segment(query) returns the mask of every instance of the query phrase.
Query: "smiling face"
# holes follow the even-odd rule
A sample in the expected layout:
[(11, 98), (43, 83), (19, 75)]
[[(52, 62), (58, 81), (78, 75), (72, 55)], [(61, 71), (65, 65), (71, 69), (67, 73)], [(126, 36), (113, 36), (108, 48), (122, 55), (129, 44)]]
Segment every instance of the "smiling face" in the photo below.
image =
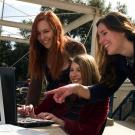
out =
[(73, 61), (70, 68), (70, 72), (69, 76), (72, 83), (77, 83), (82, 84), (82, 79), (81, 72), (80, 68), (78, 64), (74, 62)]
[(40, 43), (46, 48), (48, 49), (52, 46), (53, 40), (53, 38), (54, 34), (52, 29), (48, 22), (46, 20), (42, 20), (38, 22), (37, 29), (37, 38)]
[(108, 55), (121, 54), (121, 53), (125, 39), (124, 33), (113, 31), (109, 30), (103, 23), (100, 23), (97, 28), (97, 32), (99, 37), (99, 42), (107, 51)]

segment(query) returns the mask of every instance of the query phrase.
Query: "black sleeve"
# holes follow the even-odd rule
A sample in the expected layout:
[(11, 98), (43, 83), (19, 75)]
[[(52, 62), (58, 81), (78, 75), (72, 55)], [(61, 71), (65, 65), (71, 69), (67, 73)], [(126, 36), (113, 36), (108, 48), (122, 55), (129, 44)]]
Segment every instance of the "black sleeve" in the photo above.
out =
[(89, 88), (91, 95), (91, 99), (89, 100), (95, 101), (99, 101), (105, 99), (106, 97), (110, 97), (111, 96), (116, 92), (126, 79), (127, 77), (126, 66), (125, 62), (121, 62), (120, 64), (119, 62), (118, 66), (116, 62), (117, 69), (116, 67), (116, 78), (112, 85), (110, 87), (104, 84), (99, 84), (101, 83), (91, 86), (89, 86)]
[(33, 104), (34, 106), (38, 105), (40, 98), (42, 86), (42, 80), (34, 80), (34, 78), (31, 82), (29, 91), (28, 91), (26, 100), (26, 104)]

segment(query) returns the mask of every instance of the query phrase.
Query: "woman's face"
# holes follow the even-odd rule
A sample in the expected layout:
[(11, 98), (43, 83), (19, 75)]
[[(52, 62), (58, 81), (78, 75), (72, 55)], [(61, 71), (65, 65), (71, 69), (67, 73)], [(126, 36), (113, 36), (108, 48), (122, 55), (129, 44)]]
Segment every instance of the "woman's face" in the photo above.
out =
[(51, 27), (47, 21), (46, 20), (42, 20), (38, 22), (37, 29), (37, 35), (38, 37), (37, 38), (40, 43), (46, 48), (48, 49), (52, 46), (54, 33), (53, 32)]
[(82, 81), (81, 72), (80, 68), (78, 64), (74, 62), (73, 61), (70, 68), (70, 72), (69, 76), (72, 83), (77, 83), (82, 84)]
[(100, 23), (97, 28), (97, 32), (99, 37), (99, 42), (107, 51), (108, 55), (121, 54), (122, 49), (125, 38), (124, 33), (122, 33), (114, 31), (109, 30), (104, 24)]

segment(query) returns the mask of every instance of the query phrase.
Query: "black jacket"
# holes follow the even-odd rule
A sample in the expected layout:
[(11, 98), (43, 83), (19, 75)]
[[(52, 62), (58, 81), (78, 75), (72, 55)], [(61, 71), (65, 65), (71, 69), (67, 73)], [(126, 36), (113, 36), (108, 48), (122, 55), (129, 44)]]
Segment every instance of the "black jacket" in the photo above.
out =
[(119, 55), (118, 54), (117, 59), (115, 63), (114, 63), (116, 67), (116, 81), (113, 83), (111, 88), (109, 88), (102, 84), (97, 84), (89, 87), (89, 89), (91, 93), (91, 99), (89, 100), (95, 101), (102, 100), (106, 97), (109, 97), (113, 95), (118, 89), (126, 79), (127, 77), (133, 84), (134, 86), (135, 84), (135, 43), (134, 46), (134, 56), (133, 67), (131, 67), (128, 65), (126, 57)]

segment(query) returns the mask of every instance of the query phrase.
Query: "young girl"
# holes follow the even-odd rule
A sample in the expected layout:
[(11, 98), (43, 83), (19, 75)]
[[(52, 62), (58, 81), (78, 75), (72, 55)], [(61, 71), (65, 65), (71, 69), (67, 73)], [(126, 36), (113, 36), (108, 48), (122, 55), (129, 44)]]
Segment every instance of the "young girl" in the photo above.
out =
[[(34, 109), (32, 105), (27, 106), (23, 106), (20, 108), (18, 108), (18, 111), (22, 114), (26, 115), (30, 115), (32, 117), (38, 118), (47, 119), (51, 120), (60, 125), (68, 134), (73, 135), (100, 135), (100, 131), (106, 119), (108, 111), (108, 99), (96, 103), (94, 102), (89, 102), (75, 95), (72, 95), (68, 97), (64, 103), (60, 104), (56, 103), (53, 98), (53, 95), (49, 94), (50, 95), (46, 95), (46, 97), (42, 103), (37, 107), (35, 108)], [(92, 85), (98, 83), (100, 78), (98, 68), (94, 59), (92, 56), (85, 54), (81, 55), (79, 55), (74, 58), (71, 64), (70, 71), (70, 79), (72, 83), (77, 84), (77, 83), (85, 85)]]

